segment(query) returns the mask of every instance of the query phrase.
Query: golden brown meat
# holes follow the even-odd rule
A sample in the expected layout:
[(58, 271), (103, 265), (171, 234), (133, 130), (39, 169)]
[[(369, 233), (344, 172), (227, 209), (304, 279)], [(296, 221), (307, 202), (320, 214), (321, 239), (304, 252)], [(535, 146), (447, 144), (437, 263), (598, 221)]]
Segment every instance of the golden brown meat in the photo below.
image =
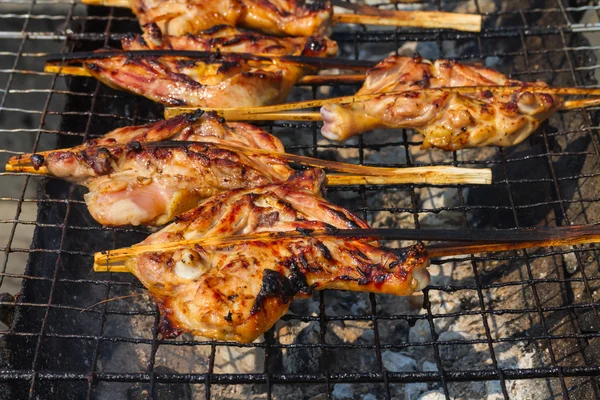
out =
[[(86, 60), (82, 65), (90, 74), (112, 88), (129, 91), (169, 106), (191, 106), (221, 108), (269, 105), (284, 101), (295, 84), (304, 75), (317, 72), (314, 66), (295, 64), (278, 60), (268, 61), (249, 60), (243, 57), (229, 54), (208, 59), (197, 59), (169, 56), (137, 58), (122, 56)], [(122, 40), (123, 50), (179, 50), (282, 55), (321, 57), (331, 57), (337, 54), (338, 48), (335, 42), (325, 37), (279, 38), (244, 32), (225, 26), (219, 26), (195, 36), (189, 35), (178, 37), (162, 35), (156, 24), (151, 24), (143, 36), (128, 36)]]
[[(188, 34), (181, 36), (174, 36), (163, 34), (157, 25), (153, 23), (146, 27), (143, 35), (130, 35), (123, 38), (121, 42), (124, 50), (171, 50), (216, 51), (235, 53), (282, 55), (316, 57), (335, 57), (338, 52), (338, 47), (336, 42), (324, 36), (300, 37), (276, 37), (248, 31), (243, 31), (227, 25), (218, 25), (194, 35)], [(305, 66), (308, 72), (316, 72), (309, 66)]]
[[(195, 207), (200, 200), (230, 189), (244, 187), (253, 187), (287, 180), (293, 172), (285, 162), (275, 156), (263, 155), (248, 156), (240, 152), (219, 148), (218, 143), (238, 144), (281, 152), (284, 148), (277, 139), (265, 132), (246, 124), (236, 124), (226, 125), (215, 116), (205, 115), (201, 117), (185, 116), (145, 126), (123, 128), (70, 150), (59, 150), (31, 157), (35, 168), (45, 168), (48, 174), (86, 186), (90, 190), (84, 197), (91, 215), (101, 224), (112, 226), (132, 224), (160, 225), (168, 222), (181, 213)], [(175, 142), (159, 143), (145, 143), (149, 141), (168, 140), (199, 140), (212, 143)]]
[(329, 237), (310, 237), (309, 231), (315, 230), (368, 228), (367, 224), (346, 210), (325, 201), (318, 195), (324, 176), (321, 170), (310, 170), (296, 175), (284, 184), (267, 185), (259, 188), (235, 190), (207, 199), (196, 208), (180, 216), (177, 221), (147, 238), (142, 244), (146, 245), (193, 239), (265, 232), (306, 231), (307, 236), (291, 240), (273, 238), (270, 242), (251, 241), (235, 244), (207, 246), (198, 245), (180, 248), (175, 251), (145, 253), (129, 260), (126, 265), (148, 289), (159, 306), (162, 315), (161, 332), (167, 336), (187, 332), (216, 339), (251, 343), (286, 313), (292, 298), (309, 296), (314, 290), (335, 289), (406, 295), (421, 289), (428, 284), (428, 256), (422, 245), (400, 250), (385, 249), (366, 239), (345, 240)]
[(262, 129), (250, 124), (239, 122), (225, 122), (223, 118), (212, 112), (206, 113), (199, 111), (191, 114), (183, 114), (170, 119), (144, 125), (130, 126), (116, 129), (99, 138), (91, 139), (82, 145), (69, 149), (74, 152), (92, 147), (125, 144), (136, 141), (142, 143), (158, 142), (167, 140), (180, 141), (198, 141), (232, 145), (281, 152), (285, 151), (283, 145), (279, 139)]
[(277, 61), (270, 62), (252, 61), (233, 56), (225, 56), (209, 60), (204, 60), (170, 56), (135, 58), (118, 56), (114, 57), (87, 60), (84, 65), (91, 75), (110, 87), (131, 92), (168, 106), (184, 106), (218, 108), (247, 107), (277, 104), (284, 101), (295, 84), (304, 75), (302, 67)]
[[(493, 145), (508, 146), (520, 143), (540, 126), (539, 125), (562, 106), (562, 101), (558, 96), (527, 91), (528, 86), (545, 87), (543, 82), (526, 83), (510, 79), (498, 72), (486, 68), (445, 60), (432, 62), (416, 57), (412, 58), (393, 56), (387, 58), (369, 71), (364, 84), (356, 95), (382, 93), (380, 97), (345, 105), (332, 104), (323, 106), (321, 112), (324, 122), (322, 134), (331, 140), (343, 140), (368, 130), (379, 128), (409, 128), (417, 130), (425, 136), (423, 148), (433, 147), (450, 150)], [(451, 93), (447, 91), (419, 92), (420, 89), (465, 86), (500, 86), (515, 86), (514, 90), (506, 94), (500, 94), (484, 91), (466, 94)], [(415, 90), (407, 94), (388, 95), (384, 93)]]
[(247, 28), (269, 34), (291, 36), (308, 36), (323, 35), (328, 32), (331, 24), (332, 8), (328, 1), (319, 1), (308, 5), (302, 0), (229, 0), (216, 2), (204, 0), (131, 0), (130, 4), (132, 10), (137, 17), (141, 26), (145, 26), (151, 23), (156, 23), (163, 33), (175, 36), (181, 36), (185, 34), (196, 34), (200, 32), (222, 24)]

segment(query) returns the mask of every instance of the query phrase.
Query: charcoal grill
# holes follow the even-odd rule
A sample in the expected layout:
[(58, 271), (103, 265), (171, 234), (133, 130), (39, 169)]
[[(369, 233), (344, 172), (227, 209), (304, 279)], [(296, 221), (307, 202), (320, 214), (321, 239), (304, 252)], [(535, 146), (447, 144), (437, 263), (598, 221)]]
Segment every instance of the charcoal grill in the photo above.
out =
[[(240, 398), (417, 398), (427, 392), (427, 398), (600, 398), (600, 322), (598, 250), (593, 246), (528, 250), (436, 260), (432, 266), (433, 282), (421, 296), (401, 299), (385, 296), (327, 291), (294, 303), (289, 314), (254, 344), (241, 345), (210, 341), (186, 335), (176, 339), (161, 339), (158, 334), (158, 312), (143, 287), (130, 275), (91, 272), (93, 252), (137, 243), (148, 233), (143, 229), (112, 229), (100, 227), (88, 216), (79, 187), (56, 180), (0, 174), (1, 241), (0, 293), (7, 292), (0, 301), (0, 356), (0, 399), (93, 398), (165, 399)], [(522, 145), (504, 149), (480, 149), (450, 153), (419, 150), (420, 138), (411, 131), (376, 132), (341, 145), (320, 138), (317, 124), (275, 123), (268, 125), (291, 152), (364, 164), (392, 166), (432, 165), (487, 166), (494, 170), (494, 184), (488, 187), (407, 185), (390, 187), (366, 186), (329, 189), (328, 198), (350, 208), (378, 227), (444, 227), (458, 230), (599, 224), (600, 220), (600, 151), (597, 109), (560, 112)], [(42, 73), (46, 53), (92, 50), (117, 43), (123, 34), (139, 29), (128, 10), (89, 7), (67, 0), (1, 0), (0, 13), (0, 162), (17, 153), (72, 146), (117, 127), (159, 119), (162, 108), (142, 98), (109, 89), (92, 79)], [(398, 6), (484, 13), (484, 31), (479, 34), (435, 30), (342, 28), (334, 33), (344, 57), (376, 60), (394, 51), (481, 62), (523, 80), (543, 80), (552, 85), (596, 87), (600, 38), (599, 5), (575, 0), (448, 1)], [(354, 86), (296, 88), (291, 97), (301, 99), (353, 93)]]

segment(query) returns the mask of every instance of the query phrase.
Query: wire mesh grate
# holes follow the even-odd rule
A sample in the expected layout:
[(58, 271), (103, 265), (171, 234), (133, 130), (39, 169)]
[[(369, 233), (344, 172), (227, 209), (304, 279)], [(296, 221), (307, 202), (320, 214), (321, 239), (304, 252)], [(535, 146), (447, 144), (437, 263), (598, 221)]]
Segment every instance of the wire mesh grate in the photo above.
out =
[[(0, 398), (159, 398), (416, 398), (429, 391), (432, 398), (581, 398), (600, 397), (598, 353), (600, 338), (598, 250), (593, 246), (554, 248), (444, 258), (431, 263), (432, 283), (421, 296), (398, 298), (364, 293), (318, 292), (311, 299), (294, 301), (288, 314), (255, 343), (244, 345), (210, 341), (184, 334), (176, 339), (161, 339), (158, 334), (158, 314), (144, 287), (127, 274), (95, 274), (91, 269), (93, 252), (138, 243), (148, 232), (142, 228), (103, 228), (93, 221), (85, 208), (82, 189), (62, 181), (0, 173), (0, 238), (3, 255), (0, 267), (0, 294), (0, 330)], [(376, 166), (451, 165), (493, 168), (494, 183), (488, 187), (408, 185), (328, 188), (327, 198), (358, 213), (375, 227), (519, 229), (525, 227), (600, 223), (598, 114), (596, 109), (560, 112), (521, 145), (511, 148), (474, 149), (451, 153), (420, 150), (421, 138), (412, 131), (374, 132), (341, 144), (322, 139), (314, 123), (273, 123), (265, 126), (280, 137), (289, 152)], [(85, 6), (75, 1), (2, 0), (0, 11), (0, 162), (18, 153), (71, 146), (118, 127), (160, 119), (162, 108), (146, 100), (108, 88), (89, 78), (59, 76), (42, 72), (45, 54), (117, 46), (122, 35), (139, 29), (128, 10)], [(485, 28), (480, 34), (432, 30), (336, 27), (333, 37), (339, 42), (342, 57), (378, 60), (391, 53), (479, 62), (523, 80), (542, 80), (554, 86), (597, 87), (600, 6), (592, 2), (551, 0), (509, 1), (479, 0), (400, 4), (375, 4), (382, 7), (437, 9), (485, 14)], [(351, 94), (356, 85), (329, 87), (298, 87), (290, 98), (301, 99)]]

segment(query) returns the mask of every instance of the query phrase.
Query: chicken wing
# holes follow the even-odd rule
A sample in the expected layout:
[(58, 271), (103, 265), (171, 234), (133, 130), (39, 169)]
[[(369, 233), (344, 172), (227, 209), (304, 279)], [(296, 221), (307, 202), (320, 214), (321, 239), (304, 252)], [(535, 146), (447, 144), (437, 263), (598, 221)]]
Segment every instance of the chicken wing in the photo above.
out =
[(278, 239), (276, 234), (270, 242), (251, 241), (235, 244), (207, 246), (196, 245), (180, 248), (175, 251), (143, 253), (127, 261), (127, 267), (146, 286), (162, 311), (161, 328), (163, 335), (174, 336), (184, 331), (214, 339), (251, 342), (271, 327), (286, 312), (293, 297), (308, 297), (314, 290), (337, 289), (408, 295), (426, 286), (429, 281), (427, 252), (421, 244), (401, 250), (386, 249), (367, 239), (341, 239), (333, 237), (310, 237), (312, 230), (326, 230), (368, 228), (367, 224), (343, 208), (330, 204), (318, 195), (324, 178), (321, 170), (310, 170), (297, 174), (284, 184), (273, 184), (251, 189), (234, 190), (206, 200), (196, 208), (180, 216), (177, 221), (149, 237), (140, 244), (147, 245), (192, 239), (264, 232), (301, 231), (307, 235), (296, 239)]
[(215, 2), (204, 0), (130, 0), (130, 6), (142, 26), (152, 23), (156, 23), (163, 33), (175, 36), (181, 36), (185, 34), (195, 34), (221, 24), (244, 27), (269, 34), (292, 36), (305, 36), (324, 35), (330, 30), (332, 11), (331, 5), (326, 1), (320, 1), (306, 5), (303, 0), (230, 0)]
[[(518, 144), (530, 135), (545, 120), (562, 106), (562, 99), (554, 95), (529, 92), (527, 87), (546, 87), (543, 82), (527, 83), (510, 79), (498, 72), (486, 68), (445, 60), (432, 62), (416, 57), (412, 58), (393, 56), (387, 58), (368, 72), (366, 81), (356, 95), (382, 93), (373, 99), (343, 105), (333, 104), (323, 106), (321, 112), (324, 122), (322, 134), (331, 140), (343, 140), (368, 130), (379, 128), (413, 128), (424, 135), (423, 148), (435, 147), (446, 150), (451, 150), (492, 145), (507, 146)], [(420, 92), (419, 89), (465, 86), (497, 86), (515, 86), (514, 91), (504, 94), (483, 91), (462, 94), (442, 90), (438, 91)], [(412, 91), (404, 94), (386, 95), (386, 92)]]

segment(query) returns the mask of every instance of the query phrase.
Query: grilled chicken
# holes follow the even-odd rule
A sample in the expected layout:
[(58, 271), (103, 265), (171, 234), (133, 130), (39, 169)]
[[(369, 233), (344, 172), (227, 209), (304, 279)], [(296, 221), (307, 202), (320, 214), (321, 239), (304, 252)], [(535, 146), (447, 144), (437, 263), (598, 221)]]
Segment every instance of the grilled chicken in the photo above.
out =
[[(288, 179), (293, 172), (285, 162), (273, 155), (246, 155), (242, 152), (223, 149), (218, 146), (219, 142), (238, 143), (259, 148), (280, 151), (284, 148), (275, 137), (246, 124), (225, 125), (215, 117), (208, 115), (193, 121), (184, 116), (146, 126), (120, 129), (84, 145), (72, 149), (53, 151), (31, 157), (35, 168), (45, 167), (48, 174), (86, 186), (90, 190), (84, 197), (89, 210), (94, 219), (103, 225), (114, 226), (131, 224), (160, 225), (168, 222), (181, 213), (196, 206), (198, 201), (227, 190), (243, 187), (255, 187), (274, 182), (282, 182)], [(186, 142), (144, 143), (149, 140), (167, 140), (202, 140), (203, 143)]]
[[(174, 36), (163, 34), (156, 23), (146, 26), (144, 35), (131, 34), (122, 39), (121, 43), (124, 50), (182, 50), (205, 51), (217, 51), (235, 53), (282, 55), (317, 57), (335, 57), (338, 52), (338, 47), (336, 42), (324, 36), (300, 37), (278, 37), (261, 34), (255, 32), (243, 31), (227, 25), (218, 25), (194, 35)], [(304, 66), (311, 73), (317, 72), (309, 66)]]
[[(323, 106), (321, 112), (324, 122), (322, 134), (331, 140), (343, 140), (368, 130), (378, 128), (412, 128), (425, 135), (422, 148), (434, 147), (446, 150), (451, 150), (492, 145), (507, 146), (518, 144), (538, 128), (540, 124), (562, 106), (562, 101), (558, 96), (527, 91), (528, 87), (546, 87), (543, 82), (527, 83), (510, 79), (500, 73), (486, 68), (445, 60), (432, 62), (416, 57), (412, 58), (393, 56), (387, 58), (369, 71), (364, 84), (356, 95), (382, 93), (371, 99), (344, 105), (332, 104)], [(420, 93), (419, 89), (465, 86), (515, 86), (514, 91), (504, 94), (483, 91), (462, 94), (441, 90)], [(386, 94), (386, 92), (415, 91), (403, 94)]]
[[(197, 59), (174, 56), (159, 56), (139, 58), (119, 56), (86, 60), (82, 65), (90, 74), (110, 87), (132, 92), (168, 106), (189, 106), (218, 108), (247, 107), (276, 104), (285, 100), (298, 80), (306, 74), (317, 72), (315, 67), (277, 60), (269, 61), (250, 60), (246, 57), (229, 54), (205, 59)], [(143, 36), (128, 36), (122, 40), (123, 50), (163, 50), (220, 51), (231, 53), (241, 53), (325, 57), (335, 56), (338, 50), (337, 43), (325, 37), (293, 38), (278, 38), (242, 32), (230, 27), (220, 26), (196, 36), (189, 35), (181, 37), (163, 36), (154, 23)]]
[(262, 129), (250, 124), (239, 122), (226, 122), (215, 113), (209, 112), (205, 113), (199, 110), (194, 113), (180, 115), (170, 119), (144, 125), (130, 126), (116, 129), (99, 138), (91, 139), (82, 145), (71, 148), (71, 153), (98, 146), (110, 146), (135, 142), (146, 143), (158, 142), (167, 140), (178, 141), (198, 141), (254, 148), (278, 152), (284, 152), (285, 150), (280, 140)]
[[(140, 244), (149, 245), (177, 241), (267, 232), (273, 232), (274, 236), (267, 241), (250, 241), (217, 245), (192, 245), (172, 251), (144, 253), (129, 260), (126, 265), (148, 289), (162, 311), (161, 326), (163, 335), (174, 336), (184, 331), (214, 339), (250, 342), (256, 339), (286, 313), (292, 298), (309, 296), (314, 290), (335, 289), (406, 295), (421, 289), (428, 284), (428, 255), (421, 244), (401, 250), (388, 250), (367, 239), (344, 239), (309, 235), (312, 230), (326, 230), (368, 228), (367, 224), (344, 209), (329, 203), (318, 195), (325, 175), (319, 169), (299, 172), (284, 184), (273, 184), (251, 189), (238, 189), (207, 199), (196, 208), (180, 216), (177, 221), (149, 237)], [(300, 231), (307, 235), (292, 239), (277, 238), (277, 232)]]
[(289, 63), (251, 61), (235, 56), (218, 57), (213, 60), (203, 60), (170, 56), (135, 58), (117, 56), (103, 59), (94, 59), (86, 61), (84, 65), (90, 74), (108, 86), (117, 89), (129, 91), (168, 106), (182, 106), (220, 108), (247, 107), (276, 104), (285, 100), (297, 80), (303, 76), (303, 68)]
[(303, 1), (289, 0), (227, 0), (223, 1), (191, 0), (130, 0), (130, 7), (139, 20), (140, 25), (145, 26), (151, 23), (156, 23), (163, 33), (175, 36), (181, 36), (185, 34), (195, 34), (221, 24), (244, 27), (269, 34), (291, 36), (306, 36), (323, 35), (328, 32), (331, 24), (332, 8), (329, 2), (323, 1), (307, 5)]

